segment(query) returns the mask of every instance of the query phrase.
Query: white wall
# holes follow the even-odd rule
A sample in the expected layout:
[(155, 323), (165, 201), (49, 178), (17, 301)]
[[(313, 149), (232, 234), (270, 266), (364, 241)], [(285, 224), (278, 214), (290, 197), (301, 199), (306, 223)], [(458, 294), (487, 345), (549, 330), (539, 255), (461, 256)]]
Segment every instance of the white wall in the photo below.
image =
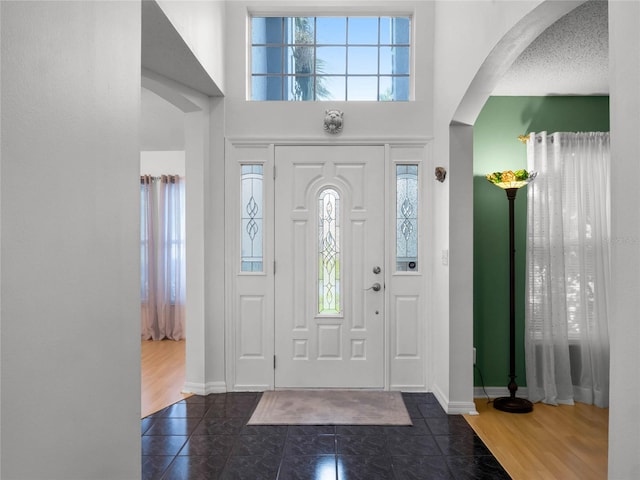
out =
[(139, 171), (138, 125), (140, 94), (140, 2), (42, 2), (1, 2), (2, 137), (0, 175), (2, 242), (0, 252), (1, 316), (2, 328), (1, 351), (2, 479), (128, 479), (140, 477), (140, 407), (139, 232), (138, 213)]
[(155, 93), (145, 88), (141, 88), (141, 95), (140, 149), (143, 151), (177, 151), (184, 150), (184, 113), (179, 109)]
[(640, 323), (637, 318), (640, 307), (640, 217), (638, 207), (640, 203), (640, 192), (637, 187), (637, 173), (640, 167), (640, 54), (640, 2), (610, 1), (609, 6), (610, 125), (611, 143), (612, 279), (613, 284), (610, 317), (610, 349), (611, 353), (610, 372), (609, 459), (609, 478), (613, 480), (623, 480), (640, 477), (640, 412), (638, 408), (638, 396), (640, 392), (640, 376), (637, 369), (640, 364)]
[(207, 327), (205, 342), (208, 352), (205, 362), (206, 370), (207, 391), (226, 391), (225, 366), (225, 324), (224, 320), (225, 304), (225, 242), (224, 227), (225, 181), (225, 168), (224, 164), (225, 146), (224, 128), (225, 122), (225, 102), (223, 98), (210, 98), (210, 140), (209, 161), (206, 173), (208, 181), (205, 199), (205, 227), (206, 249), (205, 267), (207, 286), (206, 305), (206, 323)]
[(177, 175), (184, 177), (186, 172), (185, 165), (185, 151), (142, 151), (140, 154), (140, 174), (143, 175), (159, 176), (165, 174)]
[[(433, 2), (395, 2), (364, 1), (296, 2), (255, 2), (235, 1), (227, 4), (227, 35), (226, 128), (226, 135), (231, 138), (246, 137), (273, 139), (315, 138), (325, 140), (327, 135), (323, 130), (324, 110), (330, 108), (338, 108), (344, 111), (345, 124), (341, 139), (356, 138), (427, 137), (432, 135), (432, 58)], [(414, 40), (419, 59), (414, 59), (415, 77), (415, 102), (256, 102), (246, 101), (247, 91), (246, 64), (247, 60), (246, 35), (247, 11), (259, 14), (332, 13), (343, 15), (372, 12), (379, 14), (386, 12), (397, 14), (414, 14)]]
[(225, 2), (212, 0), (208, 1), (194, 0), (196, 1), (186, 0), (179, 1), (173, 0), (157, 0), (158, 4), (214, 82), (221, 91), (225, 92), (225, 73), (224, 69), (225, 51), (224, 37), (225, 33)]

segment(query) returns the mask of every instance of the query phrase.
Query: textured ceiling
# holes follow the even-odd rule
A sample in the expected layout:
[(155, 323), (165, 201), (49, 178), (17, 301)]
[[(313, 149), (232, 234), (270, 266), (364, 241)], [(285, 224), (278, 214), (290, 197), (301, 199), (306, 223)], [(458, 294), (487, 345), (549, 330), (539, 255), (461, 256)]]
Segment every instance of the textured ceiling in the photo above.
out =
[(606, 0), (589, 0), (560, 19), (541, 34), (518, 58), (493, 91), (492, 95), (510, 95), (535, 96), (558, 95), (607, 95), (609, 91), (608, 82), (608, 5)]

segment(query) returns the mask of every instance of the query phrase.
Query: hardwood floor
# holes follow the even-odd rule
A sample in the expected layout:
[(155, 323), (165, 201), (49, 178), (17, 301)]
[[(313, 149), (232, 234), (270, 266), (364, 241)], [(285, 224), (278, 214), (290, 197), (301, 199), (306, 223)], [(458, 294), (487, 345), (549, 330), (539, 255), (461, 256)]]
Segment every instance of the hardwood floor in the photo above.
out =
[(181, 392), (185, 379), (184, 375), (185, 363), (185, 341), (161, 340), (163, 341), (141, 341), (141, 413), (143, 418), (165, 407), (190, 396)]
[(556, 407), (538, 403), (534, 405), (534, 411), (527, 414), (512, 414), (499, 411), (487, 404), (487, 399), (475, 399), (478, 416), (464, 415), (468, 422), (514, 480), (553, 479), (599, 480), (607, 478), (608, 452), (608, 410), (588, 405), (578, 403), (574, 406), (561, 405)]

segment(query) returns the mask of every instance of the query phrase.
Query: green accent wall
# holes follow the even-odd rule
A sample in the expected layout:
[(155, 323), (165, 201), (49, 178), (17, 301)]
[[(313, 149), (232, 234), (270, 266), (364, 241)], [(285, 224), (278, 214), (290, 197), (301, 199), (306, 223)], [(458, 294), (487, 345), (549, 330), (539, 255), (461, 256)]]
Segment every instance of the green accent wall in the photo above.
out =
[[(609, 131), (609, 98), (605, 96), (590, 96), (510, 97), (489, 97), (474, 126), (474, 345), (476, 352), (475, 386), (481, 386), (480, 370), (486, 387), (506, 386), (509, 380), (509, 284), (508, 203), (505, 192), (490, 184), (484, 177), (489, 172), (526, 168), (526, 146), (516, 138), (529, 132), (588, 131)], [(516, 381), (519, 386), (526, 386), (523, 337), (524, 321), (525, 265), (527, 193), (525, 187), (518, 192), (515, 202), (516, 281)]]

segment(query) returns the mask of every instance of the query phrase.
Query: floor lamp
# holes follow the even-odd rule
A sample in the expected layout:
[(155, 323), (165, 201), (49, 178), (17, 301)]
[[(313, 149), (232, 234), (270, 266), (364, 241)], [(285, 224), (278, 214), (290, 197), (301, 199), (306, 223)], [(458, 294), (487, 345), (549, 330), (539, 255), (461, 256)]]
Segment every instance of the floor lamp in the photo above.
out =
[(510, 341), (509, 347), (510, 355), (510, 367), (508, 388), (510, 396), (496, 398), (493, 402), (494, 408), (511, 413), (527, 413), (533, 411), (533, 405), (529, 400), (520, 398), (515, 395), (518, 388), (515, 377), (515, 263), (514, 205), (515, 200), (518, 189), (530, 183), (536, 177), (536, 172), (528, 172), (524, 170), (518, 170), (514, 172), (510, 171), (496, 172), (486, 175), (487, 180), (501, 189), (505, 190), (509, 204), (509, 255), (510, 315), (509, 319)]

